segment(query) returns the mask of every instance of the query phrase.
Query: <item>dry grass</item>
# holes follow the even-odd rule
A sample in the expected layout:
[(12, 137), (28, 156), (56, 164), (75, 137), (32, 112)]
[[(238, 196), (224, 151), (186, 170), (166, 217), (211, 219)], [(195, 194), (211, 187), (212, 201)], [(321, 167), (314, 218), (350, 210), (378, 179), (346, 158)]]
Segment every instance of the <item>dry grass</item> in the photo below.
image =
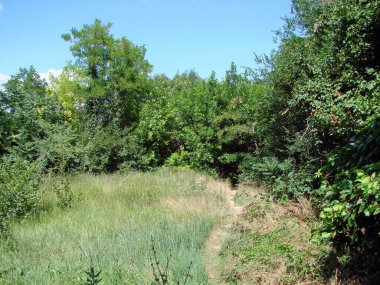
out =
[(244, 208), (243, 213), (234, 226), (234, 236), (226, 241), (221, 252), (224, 259), (224, 265), (222, 279), (227, 284), (324, 284), (318, 272), (317, 261), (318, 247), (312, 240), (310, 230), (310, 219), (313, 215), (311, 208), (305, 200), (302, 206), (293, 203), (285, 204), (278, 203), (269, 195), (265, 189), (252, 185), (243, 184), (239, 187), (236, 202)]

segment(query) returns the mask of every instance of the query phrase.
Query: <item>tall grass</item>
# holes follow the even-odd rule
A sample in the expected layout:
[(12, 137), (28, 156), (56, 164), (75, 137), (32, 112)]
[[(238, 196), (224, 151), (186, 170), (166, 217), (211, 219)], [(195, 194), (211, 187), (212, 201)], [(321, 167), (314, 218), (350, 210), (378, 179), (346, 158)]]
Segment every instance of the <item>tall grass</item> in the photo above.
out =
[[(72, 177), (70, 185), (73, 192), (82, 196), (82, 200), (76, 207), (64, 210), (54, 207), (38, 217), (31, 218), (13, 227), (10, 238), (2, 240), (0, 247), (0, 284), (83, 284), (85, 270), (91, 267), (102, 271), (103, 284), (150, 284), (153, 279), (150, 266), (151, 248), (151, 236), (154, 237), (155, 247), (163, 264), (171, 250), (170, 277), (177, 279), (185, 275), (189, 263), (192, 262), (190, 284), (208, 284), (208, 278), (200, 256), (200, 251), (211, 228), (221, 217), (221, 200), (210, 191), (206, 191), (200, 179), (192, 172), (180, 172), (160, 171), (153, 173), (135, 173), (124, 175), (79, 175)], [(46, 190), (46, 205), (51, 204), (54, 197), (51, 190)], [(46, 181), (44, 189), (48, 189), (51, 182)]]

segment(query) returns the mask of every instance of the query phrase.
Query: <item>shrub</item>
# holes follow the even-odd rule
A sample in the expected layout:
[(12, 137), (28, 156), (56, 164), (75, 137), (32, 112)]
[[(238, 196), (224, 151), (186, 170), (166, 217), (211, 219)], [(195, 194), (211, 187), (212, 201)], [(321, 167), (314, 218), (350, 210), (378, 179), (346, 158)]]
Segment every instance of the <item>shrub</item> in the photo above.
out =
[(380, 243), (380, 154), (380, 121), (378, 118), (368, 129), (357, 135), (352, 138), (349, 145), (343, 148), (337, 155), (329, 157), (328, 164), (317, 173), (317, 176), (322, 177), (321, 186), (318, 193), (322, 196), (322, 204), (320, 216), (323, 224), (322, 232), (322, 236), (333, 241), (338, 248), (346, 247), (355, 252), (370, 251), (372, 254), (374, 250), (378, 251)]
[(280, 160), (274, 156), (261, 158), (259, 157), (248, 157), (241, 163), (239, 181), (257, 181), (269, 187), (269, 189), (277, 198), (286, 199), (296, 199), (301, 196), (310, 193), (312, 183), (313, 179), (307, 169), (297, 168), (292, 158), (288, 158), (284, 160)]
[(40, 179), (40, 168), (38, 164), (34, 163), (30, 163), (25, 160), (16, 158), (6, 157), (0, 163), (0, 231), (6, 231), (13, 220), (24, 218), (36, 209), (39, 204), (40, 200), (37, 187)]
[(78, 169), (80, 164), (81, 152), (77, 144), (78, 138), (77, 136), (71, 128), (64, 125), (54, 124), (44, 124), (45, 136), (43, 139), (39, 139), (34, 142), (37, 158), (43, 165), (45, 169), (57, 172), (63, 172)]
[(59, 208), (63, 209), (67, 208), (71, 208), (75, 206), (82, 200), (82, 196), (75, 193), (74, 192), (70, 186), (70, 182), (69, 177), (67, 174), (61, 174), (57, 178), (52, 180), (49, 184), (50, 191), (56, 194), (56, 203)]
[(361, 251), (367, 248), (377, 249), (379, 245), (380, 225), (380, 161), (370, 167), (359, 169), (352, 169), (338, 174), (334, 183), (330, 183), (326, 180), (324, 180), (319, 191), (324, 194), (324, 199), (323, 208), (320, 214), (323, 223), (322, 236), (327, 238), (331, 238), (337, 246), (347, 246), (352, 249)]
[(125, 135), (119, 128), (114, 125), (111, 125), (103, 128), (99, 127), (95, 129), (88, 129), (83, 142), (84, 146), (83, 149), (82, 166), (83, 170), (93, 172), (110, 172), (118, 170), (122, 161), (121, 160), (121, 152), (125, 143)]

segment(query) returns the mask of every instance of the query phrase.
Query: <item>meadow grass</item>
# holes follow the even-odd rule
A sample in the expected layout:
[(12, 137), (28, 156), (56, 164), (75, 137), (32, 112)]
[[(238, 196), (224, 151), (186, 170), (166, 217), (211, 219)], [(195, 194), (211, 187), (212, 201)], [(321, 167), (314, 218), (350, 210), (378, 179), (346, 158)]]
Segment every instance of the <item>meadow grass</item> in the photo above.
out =
[(214, 224), (220, 221), (222, 214), (223, 202), (217, 194), (206, 190), (204, 182), (194, 172), (161, 170), (153, 173), (138, 173), (106, 175), (94, 175), (86, 174), (71, 176), (70, 181), (70, 188), (75, 195), (80, 195), (81, 199), (74, 208), (62, 209), (54, 206), (54, 192), (51, 188), (53, 181), (48, 179), (43, 185), (46, 211), (14, 226), (7, 238), (3, 237), (0, 247), (0, 284), (85, 284), (85, 272), (92, 266), (97, 270), (101, 270), (102, 284), (150, 284), (153, 280), (150, 263), (152, 236), (161, 264), (165, 264), (167, 258), (171, 252), (169, 274), (174, 281), (185, 277), (187, 266), (192, 262), (190, 284), (208, 284), (208, 278), (201, 258), (200, 251)]

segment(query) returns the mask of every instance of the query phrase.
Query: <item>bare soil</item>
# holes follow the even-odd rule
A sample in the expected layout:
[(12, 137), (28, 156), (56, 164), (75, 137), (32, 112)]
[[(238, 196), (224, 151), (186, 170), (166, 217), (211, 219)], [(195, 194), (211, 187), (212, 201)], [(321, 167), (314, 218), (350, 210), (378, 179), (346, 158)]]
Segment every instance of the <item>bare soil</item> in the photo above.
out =
[(209, 284), (225, 284), (219, 278), (222, 269), (221, 266), (219, 253), (225, 241), (230, 235), (230, 229), (237, 220), (239, 216), (243, 213), (243, 207), (236, 204), (234, 199), (237, 191), (233, 189), (229, 182), (221, 181), (215, 181), (209, 180), (207, 182), (206, 189), (215, 193), (221, 196), (221, 198), (225, 200), (225, 210), (222, 222), (217, 226), (213, 228), (208, 239), (205, 244), (203, 251), (203, 260), (207, 271), (209, 275)]

